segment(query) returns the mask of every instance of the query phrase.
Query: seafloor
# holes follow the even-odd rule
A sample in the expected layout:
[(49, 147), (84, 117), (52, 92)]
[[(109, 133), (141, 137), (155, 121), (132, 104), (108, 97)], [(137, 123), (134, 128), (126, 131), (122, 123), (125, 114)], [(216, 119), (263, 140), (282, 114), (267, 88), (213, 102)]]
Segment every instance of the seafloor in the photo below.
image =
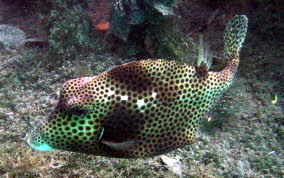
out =
[[(182, 174), (178, 175), (172, 171), (173, 168), (161, 161), (161, 156), (145, 159), (125, 159), (109, 158), (61, 151), (41, 152), (33, 150), (22, 141), (29, 128), (21, 118), (29, 115), (32, 124), (50, 113), (57, 102), (60, 89), (62, 85), (66, 80), (78, 77), (98, 74), (114, 66), (130, 61), (130, 59), (122, 59), (110, 53), (98, 54), (91, 54), (86, 58), (78, 60), (65, 61), (61, 67), (56, 67), (51, 70), (45, 66), (41, 60), (41, 49), (30, 49), (24, 48), (10, 49), (0, 48), (0, 177), (180, 177), (284, 177), (284, 153), (283, 149), (284, 119), (284, 94), (283, 23), (281, 28), (280, 21), (268, 21), (275, 13), (277, 18), (277, 8), (272, 10), (268, 9), (241, 10), (242, 6), (235, 9), (231, 5), (221, 6), (217, 12), (221, 14), (235, 14), (244, 13), (248, 15), (250, 22), (247, 38), (242, 49), (240, 66), (233, 85), (224, 94), (211, 113), (211, 121), (205, 120), (199, 132), (200, 140), (183, 148), (170, 152), (167, 156), (179, 160)], [(180, 8), (182, 17), (180, 23), (185, 32), (194, 37), (198, 34), (198, 27), (204, 25), (208, 19), (218, 8), (193, 1), (189, 5), (196, 5), (188, 10), (185, 3), (185, 8)], [(9, 6), (4, 7), (2, 3), (0, 24), (11, 24), (20, 28), (31, 38), (34, 34), (44, 35), (43, 29), (34, 22), (35, 14), (25, 12), (21, 13), (7, 12), (7, 8), (14, 8)], [(221, 22), (221, 16), (203, 32), (215, 51), (220, 54), (223, 48), (222, 43), (222, 35), (226, 22)], [(279, 97), (275, 103), (271, 102), (275, 96)], [(261, 16), (262, 11), (268, 14)], [(277, 30), (282, 29), (282, 35)]]

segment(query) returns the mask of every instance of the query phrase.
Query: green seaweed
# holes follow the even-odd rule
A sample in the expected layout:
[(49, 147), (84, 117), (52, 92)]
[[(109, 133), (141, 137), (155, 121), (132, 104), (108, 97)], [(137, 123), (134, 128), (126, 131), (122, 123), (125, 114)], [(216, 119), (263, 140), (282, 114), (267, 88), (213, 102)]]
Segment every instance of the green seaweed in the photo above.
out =
[(87, 13), (86, 8), (86, 0), (85, 3), (74, 1), (63, 1), (53, 0), (52, 3), (52, 9), (50, 13), (50, 19), (51, 25), (49, 38), (50, 48), (50, 59), (57, 60), (71, 59), (75, 59), (80, 53), (87, 54), (94, 49), (94, 41), (92, 23), (90, 18)]

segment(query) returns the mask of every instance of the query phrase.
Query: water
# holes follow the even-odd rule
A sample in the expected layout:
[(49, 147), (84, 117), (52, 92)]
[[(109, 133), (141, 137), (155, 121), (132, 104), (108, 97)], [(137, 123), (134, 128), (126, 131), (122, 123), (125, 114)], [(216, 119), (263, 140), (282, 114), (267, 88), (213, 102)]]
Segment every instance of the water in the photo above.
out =
[[(227, 63), (221, 61), (223, 50), (223, 34), (225, 26), (229, 19), (236, 14), (246, 14), (249, 19), (249, 24), (248, 34), (240, 56), (240, 64), (234, 82), (203, 121), (198, 133), (198, 141), (171, 152), (165, 155), (178, 161), (183, 177), (205, 176), (212, 177), (251, 177), (270, 176), (279, 177), (283, 176), (283, 102), (283, 52), (280, 40), (280, 7), (277, 2), (268, 4), (252, 2), (245, 2), (222, 4), (221, 1), (215, 4), (209, 2), (185, 1), (176, 8), (174, 13), (182, 16), (177, 22), (180, 30), (198, 45), (198, 35), (202, 33), (205, 39), (210, 45), (215, 55), (211, 70), (218, 71), (222, 70)], [(163, 54), (164, 50), (158, 51), (159, 47), (149, 37), (159, 38), (153, 35), (155, 31), (149, 32), (143, 32), (143, 26), (136, 27), (136, 33), (129, 33), (132, 37), (125, 42), (113, 37), (107, 37), (105, 31), (96, 31), (94, 26), (93, 32), (88, 31), (88, 26), (79, 24), (71, 25), (76, 22), (75, 16), (64, 26), (57, 29), (61, 35), (53, 35), (53, 39), (57, 40), (52, 49), (46, 47), (35, 49), (22, 47), (11, 49), (0, 48), (0, 174), (4, 177), (62, 177), (66, 176), (91, 177), (112, 177), (116, 176), (125, 177), (180, 177), (172, 171), (171, 164), (162, 162), (160, 156), (148, 158), (130, 159), (111, 158), (57, 150), (48, 152), (42, 152), (33, 150), (24, 142), (26, 134), (30, 129), (23, 120), (22, 116), (29, 116), (32, 126), (49, 115), (57, 104), (63, 83), (71, 79), (96, 75), (122, 64), (134, 61), (157, 56), (174, 60), (178, 58), (178, 53), (169, 53)], [(33, 3), (27, 4), (20, 4), (8, 2), (0, 2), (1, 24), (8, 24), (21, 29), (25, 34), (27, 39), (37, 37), (44, 37), (48, 39), (49, 29), (46, 19), (50, 13), (40, 4)], [(109, 21), (109, 2), (105, 1), (98, 4), (92, 2), (86, 14), (90, 13), (92, 18), (101, 16), (103, 20)], [(190, 63), (188, 56), (197, 56), (196, 51), (185, 48), (175, 48), (171, 46), (159, 46), (163, 49), (170, 47), (168, 51), (178, 51), (189, 50), (188, 53), (182, 52), (179, 61)], [(93, 40), (80, 40), (85, 38), (86, 33), (93, 33)], [(186, 41), (191, 49), (196, 47), (183, 36), (182, 42)], [(75, 40), (62, 47), (59, 41), (66, 42), (75, 38)], [(270, 103), (276, 95), (278, 99), (274, 104)], [(182, 35), (173, 30), (175, 37)], [(73, 27), (68, 31), (69, 24)], [(81, 32), (72, 34), (76, 30)], [(66, 35), (62, 28), (67, 30)], [(148, 38), (141, 39), (143, 35)], [(124, 24), (125, 30), (128, 25)], [(174, 47), (181, 45), (177, 43)], [(96, 7), (105, 7), (100, 9)]]

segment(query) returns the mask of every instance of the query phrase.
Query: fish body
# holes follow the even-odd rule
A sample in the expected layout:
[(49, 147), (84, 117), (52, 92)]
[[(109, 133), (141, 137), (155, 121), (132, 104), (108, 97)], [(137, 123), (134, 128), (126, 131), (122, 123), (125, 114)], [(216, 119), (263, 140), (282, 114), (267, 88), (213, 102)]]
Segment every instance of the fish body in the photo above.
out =
[(84, 153), (112, 157), (131, 158), (150, 157), (163, 154), (193, 142), (196, 137), (196, 132), (202, 119), (222, 93), (232, 82), (239, 63), (239, 52), (245, 37), (247, 26), (247, 18), (243, 14), (232, 19), (227, 26), (224, 39), (225, 43), (225, 59), (229, 61), (228, 67), (219, 72), (209, 72), (205, 66), (194, 67), (180, 62), (157, 59), (152, 59), (124, 64), (94, 77), (87, 77), (70, 80), (63, 85), (58, 104), (51, 115), (46, 119), (41, 121), (36, 128), (31, 131), (28, 136), (28, 143), (32, 148), (45, 151), (53, 149), (57, 149)]

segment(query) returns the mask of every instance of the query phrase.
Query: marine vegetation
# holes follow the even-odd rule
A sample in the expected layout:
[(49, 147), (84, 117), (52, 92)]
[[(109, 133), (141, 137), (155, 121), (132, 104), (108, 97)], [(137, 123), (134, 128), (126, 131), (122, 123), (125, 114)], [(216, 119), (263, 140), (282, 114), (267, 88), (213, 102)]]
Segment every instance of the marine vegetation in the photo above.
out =
[(87, 0), (79, 1), (53, 0), (51, 0), (51, 8), (50, 15), (49, 19), (51, 28), (50, 29), (49, 40), (50, 46), (49, 52), (50, 58), (55, 62), (61, 62), (57, 59), (75, 59), (79, 55), (83, 53), (88, 55), (88, 52), (92, 51), (94, 47), (94, 38), (93, 33), (92, 22), (86, 10), (87, 6)]
[(188, 55), (196, 53), (196, 46), (191, 38), (187, 37), (180, 29), (177, 25), (178, 16), (174, 12), (174, 8), (177, 7), (178, 2), (175, 0), (144, 0), (140, 1), (134, 0), (117, 0), (113, 5), (110, 21), (109, 38), (113, 45), (113, 36), (120, 39), (122, 42), (114, 47), (116, 51), (119, 51), (126, 56), (139, 56), (147, 54), (151, 56), (151, 58), (174, 59), (178, 61), (188, 61)]
[(193, 142), (196, 138), (196, 132), (201, 120), (220, 96), (223, 91), (227, 89), (232, 82), (239, 63), (239, 53), (245, 38), (248, 21), (246, 15), (237, 15), (227, 24), (224, 37), (225, 49), (224, 48), (225, 58), (229, 63), (226, 68), (219, 72), (209, 72), (205, 64), (195, 67), (175, 61), (170, 61), (159, 59), (142, 60), (121, 65), (111, 70), (94, 77), (86, 77), (70, 80), (65, 83), (61, 92), (58, 104), (50, 116), (39, 123), (27, 136), (28, 144), (36, 150), (47, 151), (54, 149), (58, 149), (104, 156), (128, 158), (139, 157), (148, 157), (163, 154)]

